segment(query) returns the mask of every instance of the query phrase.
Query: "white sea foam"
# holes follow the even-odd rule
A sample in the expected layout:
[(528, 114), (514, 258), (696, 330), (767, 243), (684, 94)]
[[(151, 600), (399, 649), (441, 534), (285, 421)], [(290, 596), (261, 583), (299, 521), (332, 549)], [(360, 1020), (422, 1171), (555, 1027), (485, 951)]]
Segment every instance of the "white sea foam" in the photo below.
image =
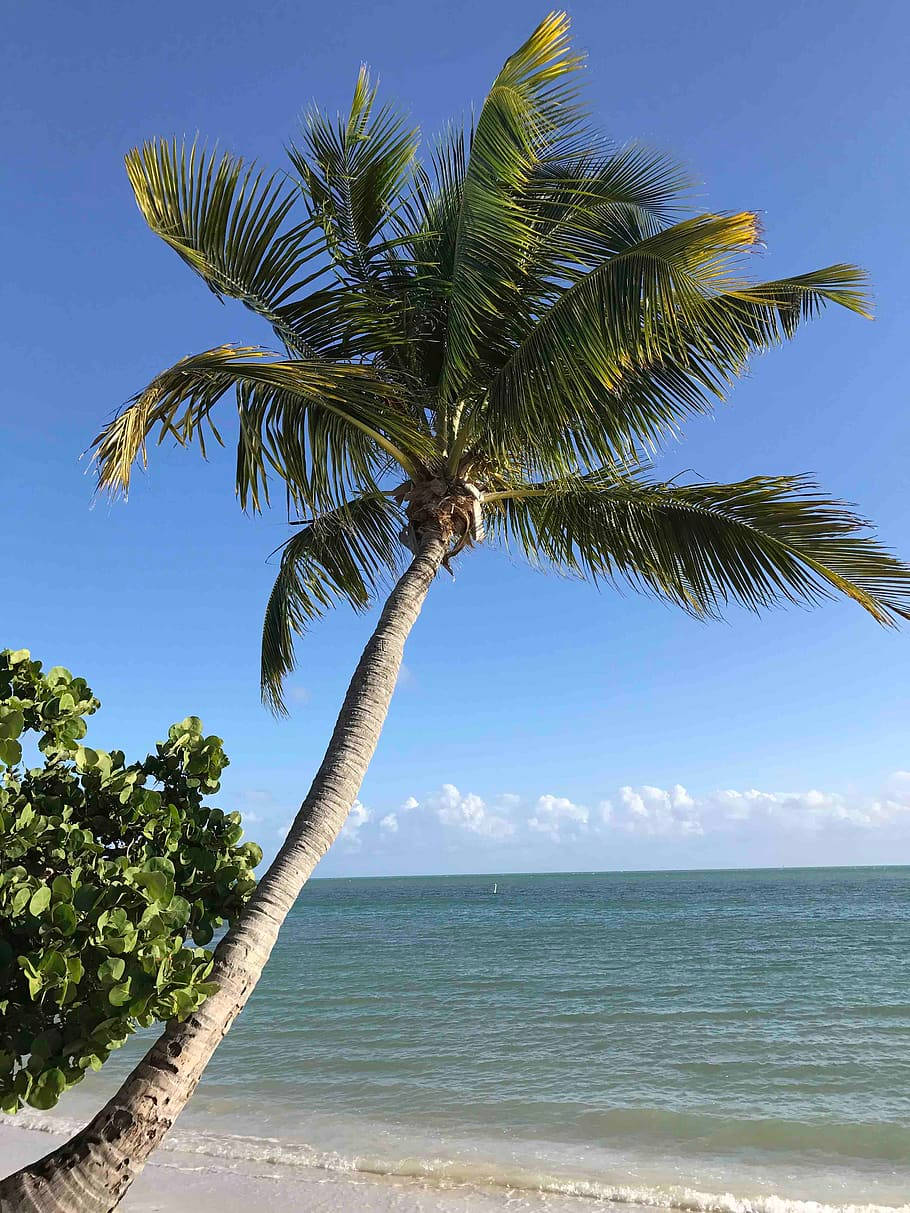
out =
[[(576, 1198), (582, 1206), (589, 1202), (646, 1209), (676, 1210), (680, 1213), (910, 1213), (910, 1204), (888, 1205), (873, 1203), (834, 1204), (773, 1194), (735, 1194), (731, 1192), (711, 1192), (684, 1185), (651, 1185), (555, 1175), (526, 1168), (486, 1166), (439, 1158), (386, 1159), (314, 1149), (306, 1144), (244, 1135), (217, 1135), (191, 1130), (177, 1130), (161, 1146), (165, 1153), (202, 1156), (212, 1161), (182, 1170), (223, 1171), (227, 1162), (288, 1168), (307, 1168), (319, 1171), (418, 1182), (422, 1185), (504, 1192), (512, 1208), (520, 1196)], [(71, 1134), (81, 1127), (78, 1122), (24, 1111), (14, 1117), (0, 1116), (0, 1124), (55, 1134)]]

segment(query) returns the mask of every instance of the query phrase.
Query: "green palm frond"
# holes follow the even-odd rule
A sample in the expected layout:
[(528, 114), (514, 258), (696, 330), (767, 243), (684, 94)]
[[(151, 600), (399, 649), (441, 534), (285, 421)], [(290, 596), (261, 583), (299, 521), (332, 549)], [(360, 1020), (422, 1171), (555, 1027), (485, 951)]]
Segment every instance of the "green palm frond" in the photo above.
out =
[(271, 323), (288, 357), (251, 346), (223, 346), (186, 358), (156, 377), (96, 438), (93, 450), (101, 487), (125, 492), (150, 435), (204, 448), (210, 435), (220, 442), (215, 409), (229, 396), (237, 412), (236, 483), (242, 507), (260, 510), (277, 480), (290, 510), (315, 516), (285, 546), (263, 633), (263, 697), (282, 711), (281, 681), (293, 667), (293, 635), (341, 598), (360, 609), (426, 528), (449, 537), (448, 559), (489, 532), (521, 546), (531, 560), (575, 575), (631, 582), (700, 616), (717, 616), (729, 602), (757, 609), (782, 600), (813, 602), (828, 594), (846, 593), (885, 624), (910, 613), (910, 571), (864, 532), (863, 520), (798, 477), (756, 478), (733, 484), (655, 484), (640, 467), (690, 416), (709, 412), (724, 398), (753, 355), (792, 337), (800, 324), (831, 303), (868, 316), (865, 274), (846, 263), (771, 282), (752, 282), (746, 266), (760, 239), (754, 213), (691, 215), (686, 175), (669, 158), (634, 144), (616, 149), (591, 132), (575, 89), (581, 60), (571, 49), (566, 14), (552, 13), (504, 64), (470, 130), (449, 125), (420, 164), (416, 130), (394, 107), (381, 103), (365, 67), (358, 76), (350, 111), (335, 118), (311, 109), (298, 144), (289, 148), (293, 177), (269, 177), (235, 157), (186, 143), (153, 141), (129, 153), (126, 167), (145, 220), (220, 297), (238, 298)]
[(361, 67), (348, 117), (334, 119), (315, 108), (306, 114), (302, 148), (292, 144), (288, 154), (301, 180), (314, 222), (323, 230), (331, 255), (344, 272), (362, 284), (374, 277), (373, 260), (388, 244), (381, 239), (383, 230), (399, 203), (399, 197), (405, 187), (418, 146), (418, 132), (389, 104), (376, 108), (377, 88), (371, 82), (367, 68)]
[(537, 466), (569, 471), (579, 460), (593, 466), (641, 446), (653, 449), (691, 412), (707, 411), (745, 368), (749, 355), (792, 335), (798, 323), (831, 301), (868, 315), (864, 273), (843, 265), (771, 283), (750, 285), (734, 273), (738, 256), (755, 242), (755, 216), (704, 216), (677, 224), (643, 240), (632, 239), (628, 248), (603, 262), (558, 296), (493, 380), (488, 395), (466, 420), (496, 447), (504, 449), (517, 438), (544, 456), (552, 449), (551, 461), (544, 459)]
[[(445, 359), (449, 285), (451, 280), (467, 156), (467, 141), (463, 127), (452, 124), (445, 129), (432, 148), (429, 170), (419, 163), (415, 164), (409, 190), (402, 196), (400, 207), (390, 220), (392, 230), (407, 259), (406, 278), (399, 278), (396, 300), (408, 314), (399, 324), (399, 332), (406, 332), (411, 367), (426, 391), (429, 406), (436, 414), (437, 390)], [(382, 286), (387, 296), (392, 285), (387, 277)]]
[(554, 288), (578, 275), (579, 269), (589, 269), (628, 246), (630, 225), (634, 221), (639, 240), (654, 234), (681, 217), (683, 196), (689, 185), (688, 178), (677, 164), (666, 157), (639, 145), (632, 144), (606, 155), (600, 153), (540, 164), (530, 177), (527, 205), (533, 217), (533, 233), (525, 253), (525, 272), (544, 281), (553, 280)]
[(520, 269), (532, 228), (530, 217), (521, 204), (536, 166), (570, 145), (579, 130), (581, 115), (571, 77), (582, 61), (572, 54), (568, 38), (568, 17), (563, 13), (553, 13), (542, 22), (523, 46), (506, 61), (487, 96), (476, 123), (461, 192), (448, 311), (446, 360), (443, 375), (443, 393), (451, 396), (472, 379), (488, 348), (498, 349), (503, 325), (517, 296)]
[(746, 285), (729, 294), (729, 311), (735, 311), (737, 303), (740, 317), (749, 316), (756, 327), (753, 343), (767, 346), (793, 336), (800, 321), (811, 318), (819, 313), (827, 303), (834, 303), (867, 318), (873, 317), (866, 272), (850, 264), (837, 264), (822, 269), (783, 279)]
[(556, 484), (518, 487), (489, 496), (485, 507), (490, 531), (508, 543), (516, 543), (534, 564), (542, 562), (563, 572), (599, 579), (624, 579), (636, 588), (650, 591), (699, 616), (715, 617), (732, 601), (755, 611), (783, 601), (813, 604), (838, 592), (856, 600), (882, 625), (910, 617), (910, 569), (865, 533), (869, 524), (841, 502), (821, 497), (806, 477), (756, 477), (733, 484), (694, 483), (686, 485), (650, 482), (641, 477), (601, 472)]
[(321, 268), (311, 264), (325, 258), (325, 241), (315, 222), (288, 223), (297, 194), (280, 175), (267, 176), (234, 156), (177, 141), (153, 140), (127, 153), (126, 168), (139, 208), (150, 228), (175, 250), (218, 297), (235, 297), (271, 322), (281, 340), (305, 356), (313, 356), (316, 350), (299, 340), (280, 315), (281, 306), (321, 274)]
[(268, 353), (257, 348), (225, 346), (187, 357), (156, 377), (97, 437), (93, 445), (100, 487), (127, 493), (134, 462), (146, 463), (146, 438), (157, 428), (160, 442), (169, 435), (184, 446), (195, 438), (204, 457), (207, 432), (220, 443), (221, 436), (210, 415), (215, 405), (232, 389), (236, 391), (240, 423), (237, 488), (243, 505), (258, 510), (266, 493), (267, 467), (280, 475), (293, 502), (316, 509), (336, 504), (342, 484), (357, 490), (373, 487), (373, 470), (385, 456), (398, 461), (406, 475), (418, 475), (424, 456), (432, 455), (433, 447), (402, 408), (400, 391), (366, 367), (304, 361), (267, 361)]
[(263, 701), (277, 714), (287, 713), (282, 690), (285, 677), (295, 669), (294, 636), (302, 634), (310, 623), (324, 614), (339, 601), (347, 601), (356, 611), (367, 609), (377, 589), (396, 573), (402, 548), (397, 538), (403, 521), (400, 510), (389, 497), (377, 492), (352, 500), (304, 525), (282, 546), (280, 568), (267, 605), (262, 632), (261, 687)]

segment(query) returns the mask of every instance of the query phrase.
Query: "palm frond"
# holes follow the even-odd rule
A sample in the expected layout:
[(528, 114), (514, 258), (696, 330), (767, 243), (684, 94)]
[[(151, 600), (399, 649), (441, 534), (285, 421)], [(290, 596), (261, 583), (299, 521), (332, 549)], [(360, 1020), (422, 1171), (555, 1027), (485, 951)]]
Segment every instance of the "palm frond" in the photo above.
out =
[[(314, 221), (322, 228), (335, 263), (362, 285), (373, 277), (372, 262), (378, 250), (374, 245), (394, 211), (407, 181), (418, 144), (418, 132), (389, 104), (376, 108), (377, 89), (365, 67), (361, 67), (348, 116), (334, 118), (315, 108), (306, 113), (303, 146), (291, 145), (287, 152), (300, 177)], [(379, 252), (386, 246), (379, 238)]]
[(402, 549), (397, 537), (404, 519), (392, 499), (378, 492), (354, 499), (304, 525), (282, 546), (280, 568), (267, 605), (262, 631), (261, 688), (263, 702), (277, 714), (287, 714), (283, 693), (284, 679), (295, 669), (294, 637), (303, 633), (311, 622), (323, 615), (339, 601), (347, 601), (356, 611), (367, 609), (378, 587), (395, 575)]
[(503, 324), (517, 295), (520, 267), (532, 230), (530, 218), (521, 203), (536, 165), (556, 155), (556, 149), (567, 145), (578, 131), (581, 114), (570, 78), (582, 61), (570, 51), (567, 15), (551, 13), (502, 67), (478, 116), (462, 186), (448, 310), (446, 360), (443, 376), (443, 391), (452, 397), (475, 373), (487, 347), (498, 348)]
[[(410, 185), (390, 223), (407, 256), (407, 280), (400, 280), (399, 300), (407, 315), (399, 325), (399, 332), (405, 332), (411, 368), (427, 391), (427, 407), (436, 413), (436, 390), (444, 364), (448, 302), (467, 156), (467, 140), (463, 127), (451, 123), (433, 144), (429, 170), (416, 162)], [(387, 278), (383, 283), (384, 295), (389, 298), (393, 284)]]
[(689, 413), (708, 410), (745, 368), (749, 355), (792, 335), (798, 323), (831, 301), (866, 314), (865, 275), (853, 267), (841, 265), (767, 284), (748, 285), (737, 271), (737, 258), (754, 243), (758, 229), (753, 215), (700, 216), (639, 240), (635, 224), (627, 247), (565, 289), (540, 318), (504, 367), (494, 376), (487, 398), (474, 407), (477, 417), (465, 419), (497, 448), (504, 449), (519, 436), (526, 447), (536, 447), (557, 474), (583, 463), (597, 465), (640, 445), (653, 450)]
[(866, 533), (868, 524), (843, 503), (820, 496), (806, 477), (757, 477), (731, 484), (650, 482), (641, 477), (602, 472), (547, 485), (527, 485), (491, 495), (486, 504), (489, 530), (508, 543), (517, 543), (532, 562), (544, 562), (563, 572), (597, 579), (621, 579), (666, 599), (698, 616), (717, 617), (731, 601), (756, 611), (783, 601), (813, 604), (838, 592), (852, 598), (884, 625), (910, 617), (910, 569)]
[(279, 174), (268, 176), (235, 156), (193, 143), (153, 140), (127, 153), (126, 166), (137, 204), (150, 228), (178, 253), (220, 299), (226, 296), (238, 299), (271, 322), (280, 340), (306, 357), (317, 352), (298, 338), (281, 317), (280, 307), (319, 275), (320, 270), (311, 263), (325, 261), (325, 242), (315, 222), (288, 223), (297, 194)]
[(373, 469), (388, 456), (399, 462), (406, 475), (415, 475), (434, 449), (402, 406), (400, 389), (378, 377), (371, 368), (304, 360), (268, 361), (268, 352), (254, 347), (221, 346), (184, 359), (156, 377), (99, 435), (93, 444), (100, 488), (127, 493), (134, 462), (147, 463), (146, 441), (156, 428), (161, 442), (168, 434), (183, 446), (196, 439), (204, 456), (207, 433), (220, 443), (222, 438), (210, 415), (214, 407), (231, 389), (235, 391), (240, 420), (237, 488), (243, 505), (258, 510), (267, 494), (267, 468), (279, 475), (292, 501), (312, 509), (336, 504), (343, 486), (355, 491), (374, 488)]
[(634, 143), (607, 154), (597, 153), (553, 162), (545, 160), (534, 170), (529, 181), (528, 204), (533, 213), (534, 233), (524, 260), (541, 275), (577, 274), (579, 267), (591, 268), (628, 246), (628, 219), (637, 219), (639, 238), (646, 238), (681, 217), (683, 195), (690, 180), (677, 163), (652, 150)]

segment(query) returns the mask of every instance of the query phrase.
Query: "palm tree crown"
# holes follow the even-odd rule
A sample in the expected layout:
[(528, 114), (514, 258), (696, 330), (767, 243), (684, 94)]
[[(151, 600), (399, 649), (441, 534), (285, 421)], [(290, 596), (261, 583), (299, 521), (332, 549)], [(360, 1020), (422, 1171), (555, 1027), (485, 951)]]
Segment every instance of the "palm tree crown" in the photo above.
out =
[(215, 435), (214, 406), (230, 394), (238, 411), (237, 492), (244, 508), (259, 511), (277, 480), (298, 523), (285, 545), (263, 628), (262, 690), (268, 704), (283, 711), (282, 680), (294, 666), (293, 637), (340, 598), (361, 609), (430, 531), (445, 538), (449, 559), (487, 534), (562, 572), (629, 581), (700, 616), (715, 616), (731, 600), (756, 609), (781, 599), (812, 601), (838, 590), (855, 599), (883, 624), (910, 615), (910, 570), (864, 533), (865, 522), (800, 477), (757, 477), (734, 484), (659, 482), (647, 474), (646, 460), (690, 415), (711, 410), (756, 353), (792, 335), (800, 322), (831, 301), (866, 315), (863, 273), (843, 263), (787, 279), (752, 283), (743, 266), (760, 239), (754, 213), (685, 215), (686, 180), (675, 165), (637, 145), (610, 148), (589, 127), (575, 86), (581, 61), (570, 49), (567, 16), (554, 12), (504, 64), (470, 131), (450, 126), (421, 164), (416, 131), (378, 96), (363, 68), (346, 118), (310, 111), (286, 173), (267, 176), (232, 156), (169, 141), (152, 141), (127, 156), (128, 175), (145, 220), (220, 296), (237, 298), (268, 321), (283, 351), (226, 345), (185, 358), (155, 378), (97, 437), (94, 448), (102, 486), (123, 491), (152, 431), (186, 444)]

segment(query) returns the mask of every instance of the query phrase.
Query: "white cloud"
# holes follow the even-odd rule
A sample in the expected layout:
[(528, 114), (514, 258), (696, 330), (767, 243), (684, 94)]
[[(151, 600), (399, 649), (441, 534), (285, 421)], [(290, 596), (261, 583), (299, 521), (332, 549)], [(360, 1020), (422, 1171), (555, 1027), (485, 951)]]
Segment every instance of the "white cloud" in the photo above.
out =
[(459, 827), (487, 838), (503, 838), (516, 832), (514, 824), (505, 817), (490, 811), (483, 799), (473, 793), (461, 794), (454, 784), (444, 784), (440, 791), (427, 799), (426, 804), (436, 815), (441, 824)]
[(589, 809), (582, 805), (576, 804), (567, 798), (544, 794), (537, 799), (534, 808), (534, 815), (528, 819), (528, 825), (531, 830), (547, 834), (555, 841), (560, 841), (564, 830), (570, 837), (587, 830), (590, 817)]
[(627, 785), (620, 790), (621, 809), (605, 815), (605, 822), (630, 834), (690, 836), (758, 828), (776, 834), (819, 832), (836, 826), (868, 830), (903, 822), (910, 825), (910, 779), (898, 772), (887, 780), (887, 793), (879, 798), (824, 791), (813, 788), (800, 791), (769, 792), (757, 789), (722, 789), (694, 798), (679, 784), (667, 789), (646, 785), (635, 788)]
[(356, 799), (339, 833), (339, 838), (343, 839), (351, 845), (361, 846), (360, 831), (372, 818), (372, 810), (363, 805), (360, 801)]
[[(910, 772), (895, 772), (878, 796), (809, 787), (803, 790), (770, 791), (748, 786), (695, 793), (680, 785), (627, 784), (609, 796), (586, 803), (552, 792), (523, 797), (511, 792), (482, 796), (446, 782), (433, 793), (372, 809), (356, 801), (342, 829), (340, 853), (354, 866), (381, 872), (411, 865), (414, 870), (430, 870), (439, 863), (464, 870), (481, 870), (484, 864), (544, 869), (553, 866), (603, 867), (661, 865), (671, 858), (680, 866), (743, 865), (752, 862), (883, 862), (878, 856), (901, 855), (910, 843)], [(272, 811), (263, 805), (266, 823), (285, 819), (278, 833), (287, 831), (288, 807)]]
[(623, 810), (618, 813), (611, 813), (610, 822), (626, 832), (650, 835), (698, 835), (703, 833), (698, 806), (682, 785), (676, 784), (668, 791), (648, 784), (635, 788), (627, 785), (620, 788), (619, 799)]

